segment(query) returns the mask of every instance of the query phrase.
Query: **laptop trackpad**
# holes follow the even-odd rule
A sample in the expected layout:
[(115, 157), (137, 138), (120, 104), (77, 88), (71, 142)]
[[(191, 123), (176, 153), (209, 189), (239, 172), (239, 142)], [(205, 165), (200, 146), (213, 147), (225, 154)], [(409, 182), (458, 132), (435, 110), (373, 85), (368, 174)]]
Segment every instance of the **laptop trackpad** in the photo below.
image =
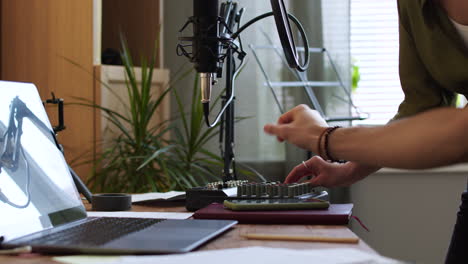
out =
[(237, 221), (217, 220), (166, 220), (138, 232), (133, 233), (111, 242), (103, 246), (104, 248), (121, 249), (134, 249), (138, 251), (148, 251), (166, 253), (173, 253), (186, 252), (190, 251), (234, 225)]

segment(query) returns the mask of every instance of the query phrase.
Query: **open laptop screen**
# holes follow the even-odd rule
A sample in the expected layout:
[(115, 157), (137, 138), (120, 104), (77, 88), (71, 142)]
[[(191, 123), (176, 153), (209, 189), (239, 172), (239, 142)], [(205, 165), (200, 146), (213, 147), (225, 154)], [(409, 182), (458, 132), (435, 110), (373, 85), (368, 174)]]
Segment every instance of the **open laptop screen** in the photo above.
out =
[(0, 217), (0, 236), (4, 237), (5, 241), (75, 220), (86, 217), (86, 213), (71, 176), (66, 162), (55, 141), (52, 128), (36, 88), (33, 84), (0, 81)]

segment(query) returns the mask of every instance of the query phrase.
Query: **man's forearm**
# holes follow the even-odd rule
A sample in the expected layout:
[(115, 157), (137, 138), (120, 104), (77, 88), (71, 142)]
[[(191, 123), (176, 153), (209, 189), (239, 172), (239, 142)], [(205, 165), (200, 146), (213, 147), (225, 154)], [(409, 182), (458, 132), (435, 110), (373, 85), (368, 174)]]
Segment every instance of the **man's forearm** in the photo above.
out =
[(352, 174), (358, 175), (362, 179), (375, 172), (382, 168), (379, 166), (366, 165), (361, 163), (354, 162), (350, 162), (346, 165), (348, 165)]
[(361, 127), (344, 128), (336, 130), (330, 137), (329, 149), (335, 158), (343, 159), (374, 166), (414, 169), (428, 168), (452, 164), (466, 160), (466, 155), (468, 151), (468, 109), (442, 108), (435, 110), (429, 111), (407, 119), (396, 121), (384, 126), (371, 128)]

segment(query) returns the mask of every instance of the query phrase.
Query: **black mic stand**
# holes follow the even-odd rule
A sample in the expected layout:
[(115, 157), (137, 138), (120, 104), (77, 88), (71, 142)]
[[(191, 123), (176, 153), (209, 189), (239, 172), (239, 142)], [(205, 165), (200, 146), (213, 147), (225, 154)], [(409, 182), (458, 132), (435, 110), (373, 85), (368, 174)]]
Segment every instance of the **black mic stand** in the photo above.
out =
[[(203, 207), (213, 202), (223, 202), (228, 195), (223, 189), (233, 187), (231, 181), (237, 181), (237, 177), (235, 165), (234, 142), (235, 132), (234, 134), (235, 113), (234, 98), (235, 90), (234, 81), (241, 67), (246, 53), (242, 50), (242, 46), (238, 46), (234, 43), (234, 39), (226, 38), (221, 43), (225, 52), (222, 56), (221, 62), (226, 64), (225, 75), (225, 83), (226, 81), (225, 93), (222, 97), (221, 109), (213, 123), (208, 122), (207, 116), (205, 116), (208, 127), (213, 127), (219, 121), (220, 130), (219, 137), (219, 146), (223, 160), (222, 181), (208, 184), (207, 186), (191, 188), (186, 191), (186, 208), (190, 211), (194, 211)], [(239, 24), (243, 10), (239, 12), (236, 16), (231, 8), (227, 8), (227, 11), (222, 15), (221, 24), (225, 31), (231, 30), (237, 22)], [(236, 53), (240, 62), (236, 68), (235, 57)], [(190, 58), (181, 46), (181, 53)], [(228, 2), (226, 5), (233, 4)], [(229, 16), (229, 19), (224, 19)]]
[[(205, 120), (208, 127), (213, 127), (217, 125), (219, 121), (220, 131), (219, 139), (221, 155), (223, 160), (222, 181), (216, 183), (217, 187), (227, 187), (226, 182), (234, 180), (237, 180), (234, 157), (234, 124), (235, 120), (234, 109), (234, 80), (246, 54), (242, 49), (242, 45), (238, 46), (234, 43), (234, 39), (229, 36), (234, 33), (233, 29), (236, 25), (239, 29), (240, 22), (244, 9), (237, 10), (237, 4), (230, 0), (221, 4), (221, 10), (216, 22), (213, 26), (219, 27), (218, 37), (215, 38), (219, 45), (219, 56), (215, 59), (219, 65), (218, 68), (217, 77), (222, 77), (222, 65), (226, 63), (226, 89), (225, 95), (221, 97), (222, 99), (221, 109), (212, 123), (209, 120), (209, 103), (204, 103), (204, 108)], [(177, 47), (177, 52), (179, 56), (183, 55), (193, 62), (197, 62), (197, 58), (194, 51), (190, 52), (185, 48), (194, 46), (191, 44), (187, 45), (179, 43)], [(189, 18), (179, 32), (183, 32), (189, 24), (197, 25), (201, 23), (195, 16)], [(179, 37), (180, 42), (192, 42), (196, 41), (197, 37)], [(234, 53), (238, 54), (240, 62), (239, 68), (236, 69), (234, 58)], [(204, 28), (199, 30), (198, 34), (202, 35), (207, 33), (212, 27)], [(204, 41), (211, 42), (214, 40), (208, 38)]]
[(222, 105), (223, 108), (227, 102), (228, 103), (225, 113), (223, 114), (222, 121), (220, 129), (220, 148), (222, 148), (222, 138), (224, 134), (224, 152), (222, 149), (222, 155), (224, 162), (223, 176), (222, 178), (224, 183), (233, 180), (237, 180), (237, 177), (235, 169), (234, 150), (234, 121), (235, 117), (234, 110), (234, 102), (235, 98), (230, 102), (226, 101), (234, 94), (233, 88), (233, 84), (234, 80), (233, 77), (235, 69), (233, 64), (233, 53), (231, 48), (228, 48), (227, 52), (226, 61), (226, 94), (223, 96)]
[[(222, 178), (222, 182), (211, 183), (206, 186), (193, 188), (186, 191), (186, 207), (190, 212), (204, 207), (213, 202), (223, 202), (228, 196), (232, 196), (223, 190), (224, 188), (235, 187), (238, 183), (235, 169), (234, 146), (234, 87), (234, 81), (241, 67), (241, 65), (236, 69), (233, 54), (237, 53), (242, 64), (245, 55), (240, 38), (240, 33), (251, 25), (260, 20), (270, 16), (274, 16), (276, 21), (277, 26), (283, 48), (290, 67), (295, 68), (300, 71), (304, 71), (307, 67), (309, 60), (309, 52), (305, 53), (304, 63), (300, 65), (290, 27), (289, 18), (295, 23), (299, 30), (303, 39), (304, 47), (308, 47), (308, 42), (303, 28), (299, 21), (293, 16), (287, 13), (284, 5), (283, 0), (270, 0), (272, 5), (273, 12), (266, 13), (252, 19), (241, 27), (238, 27), (236, 32), (231, 32), (235, 24), (239, 25), (243, 10), (242, 8), (237, 15), (235, 10), (237, 5), (230, 1), (221, 5), (221, 15), (213, 26), (222, 26), (221, 36), (214, 38), (208, 38), (208, 44), (215, 39), (220, 43), (222, 49), (226, 50), (225, 54), (216, 59), (218, 63), (226, 62), (226, 94), (223, 98), (221, 109), (212, 125), (208, 120), (209, 106), (206, 102), (204, 106), (205, 117), (208, 127), (214, 127), (221, 117), (220, 132), (220, 143), (221, 155), (224, 161), (224, 166)], [(186, 45), (179, 43), (177, 47), (177, 53), (190, 59), (191, 62), (196, 62), (196, 58), (192, 52), (188, 52), (185, 48), (193, 45)], [(195, 17), (190, 17), (189, 19), (179, 32), (181, 32), (191, 23), (195, 24), (199, 22)], [(179, 41), (194, 41), (197, 37), (180, 37)], [(233, 42), (239, 37), (240, 48)], [(229, 35), (227, 38), (224, 34), (228, 31)], [(222, 145), (224, 137), (224, 149)], [(214, 1), (216, 5), (218, 1)]]

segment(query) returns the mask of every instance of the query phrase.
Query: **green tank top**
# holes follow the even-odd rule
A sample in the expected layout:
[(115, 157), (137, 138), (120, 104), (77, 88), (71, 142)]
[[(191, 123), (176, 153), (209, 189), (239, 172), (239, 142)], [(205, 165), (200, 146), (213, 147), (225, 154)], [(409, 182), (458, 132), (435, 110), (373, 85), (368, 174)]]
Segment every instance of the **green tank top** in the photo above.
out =
[(399, 107), (398, 112), (394, 119), (406, 117), (434, 108), (455, 105), (456, 93), (468, 96), (468, 50), (459, 34), (443, 9), (432, 0), (398, 0), (400, 43), (399, 66), (400, 79), (405, 98)]

